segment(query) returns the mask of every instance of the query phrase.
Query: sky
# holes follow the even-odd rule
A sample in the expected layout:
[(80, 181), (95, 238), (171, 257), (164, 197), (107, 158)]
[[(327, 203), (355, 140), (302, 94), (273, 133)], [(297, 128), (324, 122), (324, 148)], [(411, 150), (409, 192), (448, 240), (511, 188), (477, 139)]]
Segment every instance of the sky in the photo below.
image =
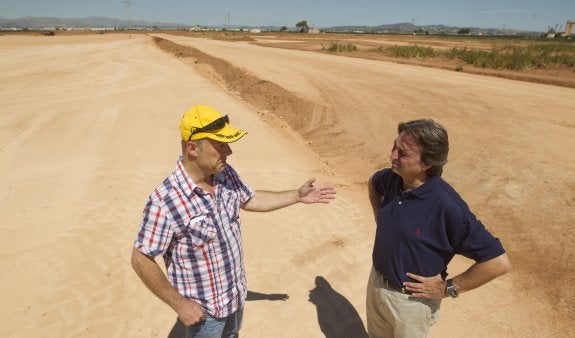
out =
[(384, 24), (411, 23), (418, 25), (443, 25), (460, 27), (501, 28), (546, 32), (550, 27), (560, 31), (564, 30), (567, 20), (575, 20), (575, 0), (437, 0), (409, 0), (403, 1), (369, 0), (247, 0), (240, 1), (226, 0), (207, 0), (201, 1), (181, 0), (0, 0), (0, 18), (13, 19), (28, 16), (43, 17), (76, 18), (97, 16), (124, 19), (206, 26), (233, 25), (266, 26), (270, 25), (292, 27), (302, 20), (306, 20), (309, 26), (320, 28), (335, 26), (356, 25), (376, 26)]

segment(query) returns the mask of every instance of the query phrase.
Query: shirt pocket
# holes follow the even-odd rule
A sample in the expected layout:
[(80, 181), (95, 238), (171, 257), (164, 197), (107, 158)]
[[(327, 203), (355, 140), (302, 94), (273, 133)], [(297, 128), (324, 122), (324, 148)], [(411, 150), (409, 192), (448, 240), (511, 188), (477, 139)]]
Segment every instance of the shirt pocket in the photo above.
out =
[(230, 223), (234, 223), (238, 221), (239, 218), (240, 202), (239, 194), (233, 190), (223, 189), (221, 196), (220, 205), (220, 209), (225, 212)]
[(201, 214), (193, 217), (187, 221), (183, 220), (177, 223), (175, 233), (176, 237), (179, 241), (184, 243), (196, 250), (200, 249), (206, 245), (214, 241), (216, 237), (216, 230), (213, 224), (213, 215), (209, 213), (207, 214)]

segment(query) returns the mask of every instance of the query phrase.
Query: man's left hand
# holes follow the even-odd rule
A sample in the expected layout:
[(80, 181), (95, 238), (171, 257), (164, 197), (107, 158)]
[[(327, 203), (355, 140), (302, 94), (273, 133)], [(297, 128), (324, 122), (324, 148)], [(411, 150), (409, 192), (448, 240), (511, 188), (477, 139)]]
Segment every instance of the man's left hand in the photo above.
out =
[(403, 282), (405, 289), (412, 292), (414, 297), (422, 298), (435, 299), (442, 299), (446, 296), (445, 293), (446, 282), (443, 279), (440, 274), (432, 277), (425, 277), (417, 275), (411, 273), (407, 273), (407, 276), (417, 281), (418, 282)]

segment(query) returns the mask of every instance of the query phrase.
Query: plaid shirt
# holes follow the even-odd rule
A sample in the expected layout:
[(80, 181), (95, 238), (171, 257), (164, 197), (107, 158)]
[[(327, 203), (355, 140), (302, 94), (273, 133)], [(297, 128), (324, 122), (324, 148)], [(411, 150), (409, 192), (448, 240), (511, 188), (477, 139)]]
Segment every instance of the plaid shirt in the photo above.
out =
[(133, 245), (144, 254), (154, 257), (162, 254), (166, 265), (168, 280), (184, 297), (196, 301), (211, 315), (219, 318), (229, 316), (242, 307), (247, 294), (247, 289), (243, 257), (239, 214), (240, 206), (246, 203), (254, 196), (254, 192), (242, 182), (233, 168), (227, 164), (223, 172), (213, 176), (215, 199), (196, 185), (187, 174), (180, 158), (175, 169), (150, 196), (145, 208), (137, 239)]

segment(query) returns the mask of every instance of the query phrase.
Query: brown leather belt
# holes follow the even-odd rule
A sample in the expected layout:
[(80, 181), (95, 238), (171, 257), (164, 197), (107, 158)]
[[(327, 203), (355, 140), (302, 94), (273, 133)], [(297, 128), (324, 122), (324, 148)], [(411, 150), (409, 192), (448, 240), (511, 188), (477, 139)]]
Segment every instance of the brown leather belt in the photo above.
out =
[(377, 273), (383, 285), (388, 289), (393, 290), (399, 292), (403, 294), (412, 295), (412, 292), (407, 290), (403, 287), (395, 284), (390, 281), (384, 277), (383, 276), (383, 275), (376, 270)]

